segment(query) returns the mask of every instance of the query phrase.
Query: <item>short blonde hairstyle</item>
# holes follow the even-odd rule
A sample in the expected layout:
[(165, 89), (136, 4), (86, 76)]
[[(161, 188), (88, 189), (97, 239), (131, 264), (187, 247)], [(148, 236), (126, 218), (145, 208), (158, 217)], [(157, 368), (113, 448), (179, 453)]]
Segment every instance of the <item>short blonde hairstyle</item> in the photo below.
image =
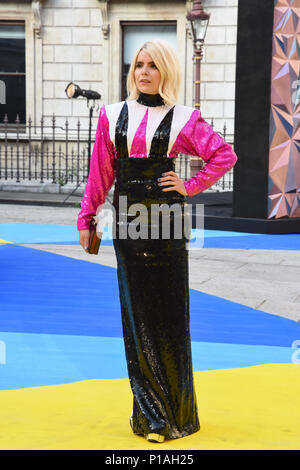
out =
[(137, 99), (140, 94), (135, 82), (135, 72), (136, 64), (139, 53), (143, 50), (147, 52), (151, 57), (161, 75), (161, 78), (159, 86), (159, 93), (167, 105), (172, 105), (176, 104), (178, 97), (181, 79), (179, 60), (173, 48), (167, 42), (160, 40), (150, 40), (141, 45), (136, 52), (133, 58), (127, 77), (127, 91), (128, 95), (127, 100)]

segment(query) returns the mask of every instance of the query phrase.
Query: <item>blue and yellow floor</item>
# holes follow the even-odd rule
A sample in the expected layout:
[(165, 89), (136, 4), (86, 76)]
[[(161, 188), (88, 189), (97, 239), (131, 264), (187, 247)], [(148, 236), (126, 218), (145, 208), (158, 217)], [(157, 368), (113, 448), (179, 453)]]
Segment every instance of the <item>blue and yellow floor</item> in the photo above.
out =
[[(56, 254), (21, 245), (28, 244), (78, 244), (78, 233), (75, 226), (26, 224), (0, 224), (1, 301), (0, 328), (0, 420), (1, 424), (0, 449), (153, 449), (153, 445), (141, 437), (133, 435), (129, 423), (132, 404), (132, 397), (128, 379), (123, 345), (116, 268), (107, 266)], [(300, 338), (300, 323), (261, 311), (218, 297), (190, 289), (192, 347), (194, 371), (201, 429), (198, 433), (179, 440), (169, 441), (159, 445), (160, 450), (183, 449), (300, 449), (300, 349), (292, 345)], [(266, 235), (205, 231), (204, 248), (228, 248), (297, 250), (300, 245), (300, 235)], [(101, 246), (112, 245), (108, 235)]]

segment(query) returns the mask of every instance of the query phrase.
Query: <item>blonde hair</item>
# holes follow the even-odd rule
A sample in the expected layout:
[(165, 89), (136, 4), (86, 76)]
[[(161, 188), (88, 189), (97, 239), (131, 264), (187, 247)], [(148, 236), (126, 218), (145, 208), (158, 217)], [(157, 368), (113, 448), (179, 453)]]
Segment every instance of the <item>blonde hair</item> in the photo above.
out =
[(173, 48), (167, 42), (160, 40), (150, 40), (141, 45), (136, 52), (133, 58), (127, 77), (127, 91), (128, 95), (127, 100), (132, 100), (138, 98), (139, 92), (135, 82), (135, 69), (138, 56), (141, 51), (142, 50), (146, 51), (151, 57), (161, 75), (161, 78), (159, 86), (159, 93), (167, 105), (173, 105), (177, 102), (181, 79), (179, 60)]

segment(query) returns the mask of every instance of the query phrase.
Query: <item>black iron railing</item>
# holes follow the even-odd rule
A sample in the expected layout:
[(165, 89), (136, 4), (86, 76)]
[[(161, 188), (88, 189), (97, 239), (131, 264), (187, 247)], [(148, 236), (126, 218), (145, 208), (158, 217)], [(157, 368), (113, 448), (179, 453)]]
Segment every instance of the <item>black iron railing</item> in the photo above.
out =
[(83, 129), (79, 119), (75, 130), (70, 128), (68, 118), (63, 126), (57, 126), (54, 114), (48, 123), (42, 116), (39, 126), (34, 126), (30, 117), (27, 126), (21, 125), (17, 116), (14, 128), (9, 125), (6, 118), (0, 129), (0, 179), (22, 182), (21, 180), (58, 183), (63, 185), (69, 182), (78, 184), (87, 180), (88, 172), (88, 129)]
[[(88, 166), (89, 130), (82, 127), (79, 119), (75, 128), (71, 128), (67, 118), (63, 125), (57, 125), (55, 114), (51, 118), (41, 118), (39, 126), (33, 125), (30, 116), (27, 125), (21, 124), (17, 115), (16, 123), (12, 126), (8, 122), (6, 117), (0, 125), (0, 181), (20, 182), (25, 181), (30, 182), (67, 184), (72, 183), (77, 186), (86, 182), (88, 175)], [(186, 180), (190, 179), (190, 158), (195, 158), (185, 155), (179, 155), (176, 161), (176, 170), (181, 179)], [(229, 172), (210, 189), (217, 190), (232, 190), (233, 184), (232, 172)], [(221, 136), (226, 140), (226, 124), (225, 123)], [(93, 137), (91, 147), (93, 149)], [(211, 125), (215, 126), (212, 120)]]

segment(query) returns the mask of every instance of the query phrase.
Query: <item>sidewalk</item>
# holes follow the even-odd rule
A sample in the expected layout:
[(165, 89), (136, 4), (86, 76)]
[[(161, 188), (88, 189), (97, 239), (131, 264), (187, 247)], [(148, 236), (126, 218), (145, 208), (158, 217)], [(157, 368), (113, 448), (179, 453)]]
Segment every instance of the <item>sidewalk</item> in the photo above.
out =
[(28, 192), (10, 191), (0, 191), (0, 203), (9, 204), (19, 204), (34, 205), (47, 206), (70, 207), (79, 207), (82, 199), (82, 195), (74, 195), (68, 196), (67, 194), (51, 193), (40, 193), (36, 192), (32, 193)]
[[(30, 184), (27, 189), (23, 184), (24, 192), (17, 189), (12, 190), (9, 184), (7, 190), (4, 186), (0, 187), (0, 203), (28, 204), (41, 205), (73, 207), (78, 207), (82, 199), (85, 187), (82, 185), (72, 194), (73, 187), (68, 188), (63, 187), (58, 191), (57, 185), (53, 189), (57, 191), (51, 191), (51, 185), (48, 185), (48, 190), (43, 190), (42, 186), (36, 185), (36, 189), (30, 190)], [(226, 216), (230, 217), (232, 213), (232, 191), (216, 192), (208, 191), (192, 197), (187, 197), (187, 203), (196, 207), (197, 204), (205, 206), (205, 211), (206, 215)], [(108, 197), (112, 202), (114, 191), (114, 184), (108, 193)]]
[[(204, 224), (206, 229), (222, 231), (251, 233), (272, 234), (291, 234), (300, 233), (300, 218), (280, 219), (279, 220), (232, 217), (232, 192), (227, 191), (221, 192), (213, 192), (207, 191), (191, 197), (187, 197), (187, 203), (192, 209), (192, 224), (193, 228), (199, 227), (199, 222), (203, 214), (203, 205), (204, 207)], [(77, 193), (72, 194), (72, 188), (68, 191), (66, 187), (63, 192), (36, 192), (9, 190), (0, 190), (0, 204), (9, 204), (30, 205), (56, 207), (70, 207), (79, 208), (83, 197), (84, 187), (81, 187)], [(108, 205), (113, 202), (114, 189), (113, 185), (107, 196), (106, 200)]]
[[(33, 192), (27, 191), (5, 190), (0, 190), (0, 204), (34, 205), (38, 206), (61, 207), (69, 207), (80, 208), (81, 203), (84, 191), (84, 187), (81, 187), (79, 192), (78, 190), (72, 194), (72, 189), (68, 192), (63, 193), (55, 192), (43, 192), (37, 191)], [(230, 192), (218, 193), (208, 192), (191, 197), (187, 197), (187, 203), (193, 207), (193, 218), (199, 210), (202, 215), (201, 206), (204, 206), (206, 219), (211, 216), (223, 217), (230, 218), (232, 211), (232, 193)], [(106, 200), (108, 205), (113, 202), (114, 189), (113, 185), (107, 196)]]

